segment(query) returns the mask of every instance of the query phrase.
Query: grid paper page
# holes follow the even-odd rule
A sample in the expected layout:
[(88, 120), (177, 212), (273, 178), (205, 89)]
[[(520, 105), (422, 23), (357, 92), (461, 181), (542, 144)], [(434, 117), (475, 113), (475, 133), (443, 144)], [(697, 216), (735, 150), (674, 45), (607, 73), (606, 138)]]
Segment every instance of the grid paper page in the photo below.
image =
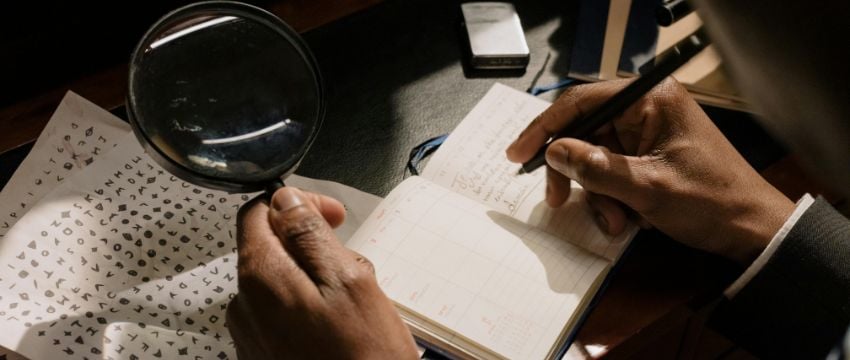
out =
[(504, 357), (527, 359), (545, 357), (565, 327), (576, 315), (576, 309), (591, 287), (607, 268), (607, 261), (542, 231), (538, 230), (419, 177), (411, 177), (395, 188), (370, 216), (346, 246), (361, 253), (373, 262), (380, 285), (390, 298), (400, 305), (424, 316), (444, 327)]
[(541, 169), (530, 174), (516, 175), (520, 165), (509, 162), (505, 155), (505, 149), (536, 116), (548, 107), (549, 103), (501, 84), (496, 83), (455, 129), (429, 162), (421, 175), (442, 186), (526, 223), (541, 229), (610, 260), (617, 260), (637, 230), (637, 226), (632, 225), (622, 234), (616, 237), (608, 236), (595, 226), (589, 206), (585, 205), (584, 192), (580, 185), (573, 182), (571, 196), (566, 205), (556, 209), (549, 208), (545, 202), (545, 171)]

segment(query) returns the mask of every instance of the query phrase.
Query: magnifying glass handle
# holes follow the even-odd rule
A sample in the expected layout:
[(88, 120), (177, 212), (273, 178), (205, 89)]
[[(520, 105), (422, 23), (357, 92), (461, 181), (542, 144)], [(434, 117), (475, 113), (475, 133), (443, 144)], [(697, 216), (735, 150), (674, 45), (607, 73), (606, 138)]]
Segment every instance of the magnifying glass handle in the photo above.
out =
[(270, 200), (273, 194), (279, 189), (285, 186), (284, 182), (282, 180), (278, 179), (270, 183), (266, 188), (264, 195), (266, 198)]

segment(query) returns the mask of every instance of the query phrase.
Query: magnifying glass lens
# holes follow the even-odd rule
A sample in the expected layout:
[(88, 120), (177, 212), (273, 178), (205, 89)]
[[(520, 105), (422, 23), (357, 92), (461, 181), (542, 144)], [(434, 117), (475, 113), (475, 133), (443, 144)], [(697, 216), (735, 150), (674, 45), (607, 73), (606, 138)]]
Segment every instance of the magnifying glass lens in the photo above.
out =
[(316, 67), (306, 47), (291, 30), (269, 14), (247, 5), (218, 9), (206, 5), (195, 9), (184, 8), (163, 18), (145, 37), (135, 52), (131, 65), (128, 107), (136, 134), (154, 158), (175, 174), (192, 182), (232, 191), (256, 191), (293, 169), (304, 155), (320, 125), (323, 110), (321, 86)]

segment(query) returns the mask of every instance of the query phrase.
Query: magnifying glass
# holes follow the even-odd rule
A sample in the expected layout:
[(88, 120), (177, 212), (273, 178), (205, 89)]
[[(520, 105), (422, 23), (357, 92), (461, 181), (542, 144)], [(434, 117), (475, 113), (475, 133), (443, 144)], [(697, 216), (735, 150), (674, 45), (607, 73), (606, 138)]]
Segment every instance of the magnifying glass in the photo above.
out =
[(283, 179), (295, 170), (319, 131), (325, 107), (322, 81), (317, 64), (306, 44), (297, 33), (276, 16), (264, 10), (244, 3), (214, 1), (192, 4), (169, 13), (152, 26), (135, 49), (131, 59), (127, 105), (130, 122), (136, 136), (151, 157), (169, 172), (191, 183), (230, 192), (252, 192), (265, 189), (272, 192), (283, 185)]

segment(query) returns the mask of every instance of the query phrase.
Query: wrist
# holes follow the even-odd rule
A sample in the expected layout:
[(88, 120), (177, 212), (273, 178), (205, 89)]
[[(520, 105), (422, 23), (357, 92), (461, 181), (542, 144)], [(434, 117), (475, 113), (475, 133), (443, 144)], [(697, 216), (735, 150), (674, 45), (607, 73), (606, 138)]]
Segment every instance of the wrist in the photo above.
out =
[(738, 234), (730, 239), (728, 248), (724, 255), (744, 266), (749, 266), (764, 250), (794, 211), (795, 204), (775, 188), (765, 183), (764, 191), (751, 193), (752, 202), (742, 207), (742, 211), (731, 221)]

